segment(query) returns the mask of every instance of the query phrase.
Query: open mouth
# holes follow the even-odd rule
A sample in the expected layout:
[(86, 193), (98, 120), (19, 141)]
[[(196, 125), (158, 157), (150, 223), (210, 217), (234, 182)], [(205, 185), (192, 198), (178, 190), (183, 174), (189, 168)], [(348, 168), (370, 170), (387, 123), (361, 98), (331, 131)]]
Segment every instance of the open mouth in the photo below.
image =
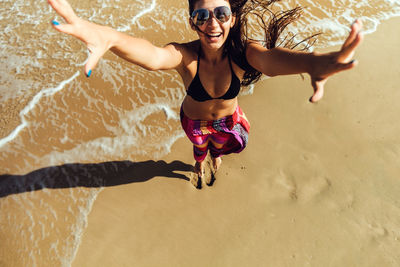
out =
[(217, 38), (221, 36), (223, 34), (221, 33), (217, 33), (213, 34), (207, 34), (205, 35), (209, 38)]

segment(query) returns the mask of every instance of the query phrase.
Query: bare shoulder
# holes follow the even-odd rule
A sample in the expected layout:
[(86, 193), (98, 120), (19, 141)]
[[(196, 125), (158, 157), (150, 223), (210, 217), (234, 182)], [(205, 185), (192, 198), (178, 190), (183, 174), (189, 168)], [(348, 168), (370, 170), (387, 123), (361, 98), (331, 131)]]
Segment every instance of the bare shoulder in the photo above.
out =
[(193, 78), (196, 72), (197, 60), (197, 56), (200, 43), (199, 40), (183, 43), (175, 43), (177, 42), (170, 43), (165, 46), (166, 49), (177, 52), (179, 53), (181, 58), (179, 66), (176, 66), (175, 68), (182, 78), (183, 81), (186, 87)]
[(172, 42), (166, 45), (164, 48), (165, 49), (172, 53), (179, 55), (181, 64), (176, 68), (179, 72), (184, 71), (186, 71), (189, 65), (194, 62), (197, 58), (197, 54), (199, 47), (199, 41), (197, 40), (195, 41), (194, 41), (183, 43)]
[(172, 42), (166, 45), (165, 48), (170, 50), (174, 50), (178, 52), (182, 55), (184, 61), (186, 59), (190, 59), (195, 55), (197, 55), (197, 53), (199, 46), (199, 41), (197, 40), (195, 41), (194, 41), (183, 43)]
[(183, 70), (185, 65), (187, 65), (188, 59), (191, 59), (194, 44), (190, 43), (183, 43), (171, 42), (162, 47), (156, 47), (154, 52), (156, 53), (155, 57), (159, 63), (155, 69), (156, 70), (164, 70), (175, 69), (179, 71)]
[(251, 57), (256, 57), (260, 54), (259, 53), (264, 51), (267, 50), (266, 48), (262, 46), (259, 42), (255, 41), (253, 41), (249, 40), (248, 42), (247, 40), (246, 52), (246, 56), (248, 60), (250, 56)]
[(265, 52), (269, 50), (263, 46), (258, 42), (254, 41), (248, 41), (246, 49), (246, 58), (248, 63), (255, 69), (265, 74), (266, 74), (266, 63)]

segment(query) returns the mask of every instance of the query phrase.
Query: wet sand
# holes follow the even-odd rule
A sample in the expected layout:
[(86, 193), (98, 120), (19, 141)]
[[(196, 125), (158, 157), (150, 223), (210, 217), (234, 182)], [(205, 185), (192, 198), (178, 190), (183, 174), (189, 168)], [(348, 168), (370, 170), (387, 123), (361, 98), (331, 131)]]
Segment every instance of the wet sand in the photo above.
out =
[(399, 112), (400, 57), (398, 28), (400, 18), (394, 18), (383, 23), (374, 34), (367, 36), (355, 57), (360, 62), (357, 68), (331, 78), (326, 87), (325, 97), (317, 105), (307, 102), (312, 92), (308, 77), (303, 82), (299, 75), (274, 78), (258, 83), (253, 95), (241, 97), (239, 101), (251, 123), (250, 143), (242, 154), (225, 156), (213, 187), (204, 186), (202, 190), (197, 190), (188, 179), (193, 175), (186, 167), (194, 162), (189, 141), (181, 137), (173, 146), (171, 152), (159, 162), (144, 162), (130, 170), (131, 182), (107, 186), (99, 195), (88, 218), (88, 224), (72, 266), (379, 266), (398, 266), (400, 262), (398, 250), (400, 243), (399, 161), (400, 147), (398, 116)]

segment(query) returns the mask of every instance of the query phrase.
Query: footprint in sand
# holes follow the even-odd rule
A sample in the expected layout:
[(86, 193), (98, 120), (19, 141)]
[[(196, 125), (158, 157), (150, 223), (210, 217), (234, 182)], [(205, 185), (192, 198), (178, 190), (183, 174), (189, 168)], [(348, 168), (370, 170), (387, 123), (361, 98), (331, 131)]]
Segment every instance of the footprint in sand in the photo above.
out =
[[(277, 201), (277, 202), (288, 201), (290, 202), (297, 199), (297, 186), (294, 180), (282, 171), (278, 171), (278, 173), (272, 173), (268, 175), (267, 179), (263, 180), (263, 186), (257, 184), (257, 190), (262, 194), (264, 198), (274, 202)], [(269, 194), (265, 194), (266, 191)]]
[(324, 171), (318, 161), (313, 155), (305, 155), (302, 159), (296, 163), (287, 164), (285, 167), (280, 169), (276, 172), (269, 175), (268, 182), (268, 186), (270, 190), (270, 197), (272, 200), (283, 201), (289, 201), (301, 203), (308, 203), (314, 201), (321, 196), (323, 196), (331, 188), (331, 181), (324, 175)]
[(311, 201), (315, 199), (319, 196), (322, 195), (330, 188), (331, 184), (330, 180), (328, 178), (321, 176), (315, 176), (303, 182), (302, 185), (299, 191), (300, 198), (298, 199), (303, 202), (307, 202)]
[(289, 177), (294, 185), (295, 189), (295, 193), (291, 193), (295, 198), (291, 197), (301, 203), (306, 203), (314, 201), (318, 198), (326, 194), (331, 187), (331, 182), (326, 175), (326, 171), (316, 155), (312, 153), (306, 153), (303, 151), (300, 156), (300, 160), (288, 166), (288, 167), (281, 171), (282, 175)]
[(370, 237), (372, 242), (378, 242), (382, 239), (388, 236), (389, 233), (387, 229), (382, 225), (378, 223), (371, 223), (365, 222), (364, 229), (364, 230)]

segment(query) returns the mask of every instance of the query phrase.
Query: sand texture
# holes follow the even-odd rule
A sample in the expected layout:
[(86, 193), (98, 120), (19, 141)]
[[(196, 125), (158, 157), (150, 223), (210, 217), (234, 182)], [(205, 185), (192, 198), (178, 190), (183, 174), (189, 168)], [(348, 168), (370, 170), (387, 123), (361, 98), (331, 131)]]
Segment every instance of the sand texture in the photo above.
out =
[(400, 260), (400, 184), (399, 180), (400, 126), (398, 122), (400, 91), (400, 37), (398, 33), (399, 17), (383, 23), (373, 35), (367, 35), (355, 57), (360, 62), (357, 68), (331, 78), (326, 87), (325, 97), (317, 105), (307, 102), (312, 92), (308, 77), (303, 81), (300, 76), (275, 77), (257, 84), (253, 95), (243, 96), (238, 100), (251, 123), (250, 143), (243, 153), (224, 157), (222, 166), (212, 187), (204, 185), (202, 190), (196, 190), (189, 180), (193, 174), (188, 170), (193, 161), (190, 141), (181, 138), (173, 145), (171, 153), (158, 162), (148, 161), (130, 164), (121, 177), (109, 177), (110, 183), (99, 195), (88, 218), (88, 225), (83, 235), (73, 266), (313, 266), (400, 266)]

